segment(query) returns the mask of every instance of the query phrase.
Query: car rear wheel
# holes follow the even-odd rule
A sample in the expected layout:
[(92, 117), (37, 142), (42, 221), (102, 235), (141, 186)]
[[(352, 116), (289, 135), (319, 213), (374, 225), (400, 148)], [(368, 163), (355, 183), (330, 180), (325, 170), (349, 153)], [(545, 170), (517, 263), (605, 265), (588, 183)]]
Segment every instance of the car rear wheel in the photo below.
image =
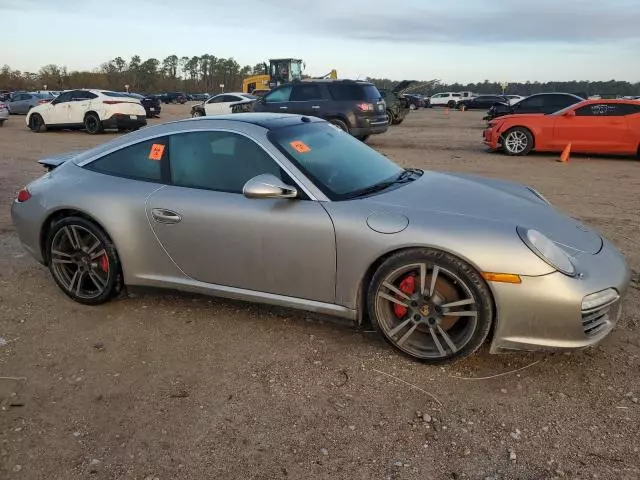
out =
[(102, 122), (100, 120), (97, 114), (93, 113), (88, 113), (85, 117), (84, 122), (84, 126), (87, 133), (92, 134), (97, 134), (102, 132), (103, 130)]
[(55, 223), (52, 227), (47, 239), (47, 257), (49, 261), (49, 269), (56, 283), (67, 296), (80, 303), (90, 305), (95, 305), (103, 303), (109, 300), (117, 293), (120, 273), (120, 263), (114, 246), (106, 234), (94, 223), (82, 217), (67, 217)]
[(44, 121), (40, 115), (35, 113), (30, 116), (29, 121), (29, 126), (30, 130), (36, 133), (40, 133), (46, 130), (46, 127)]
[(329, 122), (330, 123), (338, 128), (343, 131), (349, 133), (349, 129), (346, 123), (343, 121), (339, 119), (330, 119)]
[(452, 109), (456, 106), (456, 102), (452, 100), (451, 100), (447, 103), (447, 107)]
[(394, 124), (395, 120), (395, 116), (393, 114), (391, 110), (387, 110), (386, 114), (387, 114), (388, 121), (388, 125), (390, 126)]
[(507, 155), (514, 156), (523, 156), (528, 154), (533, 148), (533, 136), (528, 129), (521, 127), (516, 127), (509, 130), (503, 135), (502, 144), (503, 149)]
[(441, 363), (465, 357), (476, 351), (488, 337), (493, 317), (493, 304), (490, 292), (484, 280), (476, 270), (465, 262), (447, 253), (431, 249), (412, 249), (395, 254), (382, 263), (374, 275), (369, 287), (367, 299), (368, 312), (374, 328), (379, 331), (386, 340), (399, 350), (413, 358), (428, 363)]

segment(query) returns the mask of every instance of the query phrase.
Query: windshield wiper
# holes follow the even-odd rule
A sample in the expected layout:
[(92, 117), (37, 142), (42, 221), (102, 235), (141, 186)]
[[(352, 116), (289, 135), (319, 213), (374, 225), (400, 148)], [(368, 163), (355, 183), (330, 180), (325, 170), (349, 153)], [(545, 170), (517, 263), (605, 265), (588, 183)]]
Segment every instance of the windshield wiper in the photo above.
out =
[(393, 185), (401, 183), (406, 183), (413, 180), (414, 175), (422, 175), (422, 170), (410, 168), (402, 171), (401, 173), (391, 180), (384, 181), (365, 188), (354, 193), (350, 198), (356, 198), (366, 196), (386, 189)]

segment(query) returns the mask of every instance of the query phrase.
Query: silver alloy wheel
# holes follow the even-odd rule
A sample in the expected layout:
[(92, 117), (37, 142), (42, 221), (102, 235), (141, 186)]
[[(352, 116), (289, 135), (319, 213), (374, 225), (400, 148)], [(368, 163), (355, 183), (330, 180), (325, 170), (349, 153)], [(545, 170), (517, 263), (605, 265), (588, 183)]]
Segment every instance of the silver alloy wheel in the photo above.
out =
[[(454, 355), (468, 344), (472, 339), (478, 323), (478, 302), (471, 290), (460, 278), (452, 272), (435, 264), (418, 263), (404, 266), (391, 272), (381, 284), (376, 293), (375, 306), (379, 325), (386, 337), (398, 348), (412, 356), (422, 359), (445, 359)], [(415, 287), (413, 294), (402, 291), (402, 280), (414, 275)], [(399, 317), (396, 308), (400, 307), (404, 314)]]
[(192, 118), (195, 118), (204, 116), (204, 115), (201, 111), (197, 110), (192, 114)]
[(79, 225), (67, 225), (56, 232), (51, 244), (51, 256), (52, 272), (68, 293), (83, 299), (95, 299), (104, 293), (109, 283), (111, 271), (106, 250), (101, 241), (89, 230)]
[(511, 153), (517, 154), (523, 152), (527, 148), (528, 144), (528, 140), (527, 136), (523, 131), (519, 130), (514, 130), (509, 132), (505, 138), (504, 143), (505, 148)]

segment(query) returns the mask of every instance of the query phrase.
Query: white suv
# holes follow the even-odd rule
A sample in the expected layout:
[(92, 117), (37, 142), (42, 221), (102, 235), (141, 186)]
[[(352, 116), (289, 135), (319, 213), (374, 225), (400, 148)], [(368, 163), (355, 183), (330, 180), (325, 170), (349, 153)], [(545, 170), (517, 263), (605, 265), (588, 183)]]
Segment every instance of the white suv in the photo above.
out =
[(33, 132), (41, 132), (48, 129), (84, 129), (91, 134), (99, 133), (106, 129), (129, 130), (136, 130), (147, 123), (145, 110), (138, 99), (130, 97), (125, 97), (118, 93), (100, 90), (81, 90), (64, 91), (51, 102), (39, 105), (31, 109), (26, 118), (27, 125)]
[(433, 95), (430, 98), (429, 105), (430, 107), (437, 106), (442, 106), (452, 108), (454, 108), (457, 104), (462, 98), (462, 93), (444, 92)]

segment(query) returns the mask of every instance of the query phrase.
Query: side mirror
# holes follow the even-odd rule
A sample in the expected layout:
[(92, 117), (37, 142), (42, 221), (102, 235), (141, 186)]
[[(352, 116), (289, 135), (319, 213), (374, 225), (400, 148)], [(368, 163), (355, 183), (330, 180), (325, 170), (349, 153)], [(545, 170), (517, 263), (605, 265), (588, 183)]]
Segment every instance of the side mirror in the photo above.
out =
[(243, 195), (248, 198), (260, 199), (271, 198), (293, 198), (297, 197), (298, 193), (296, 188), (285, 184), (278, 178), (271, 174), (262, 174), (251, 179), (243, 186)]
[(571, 118), (576, 116), (575, 110), (568, 110), (561, 115), (566, 118)]

